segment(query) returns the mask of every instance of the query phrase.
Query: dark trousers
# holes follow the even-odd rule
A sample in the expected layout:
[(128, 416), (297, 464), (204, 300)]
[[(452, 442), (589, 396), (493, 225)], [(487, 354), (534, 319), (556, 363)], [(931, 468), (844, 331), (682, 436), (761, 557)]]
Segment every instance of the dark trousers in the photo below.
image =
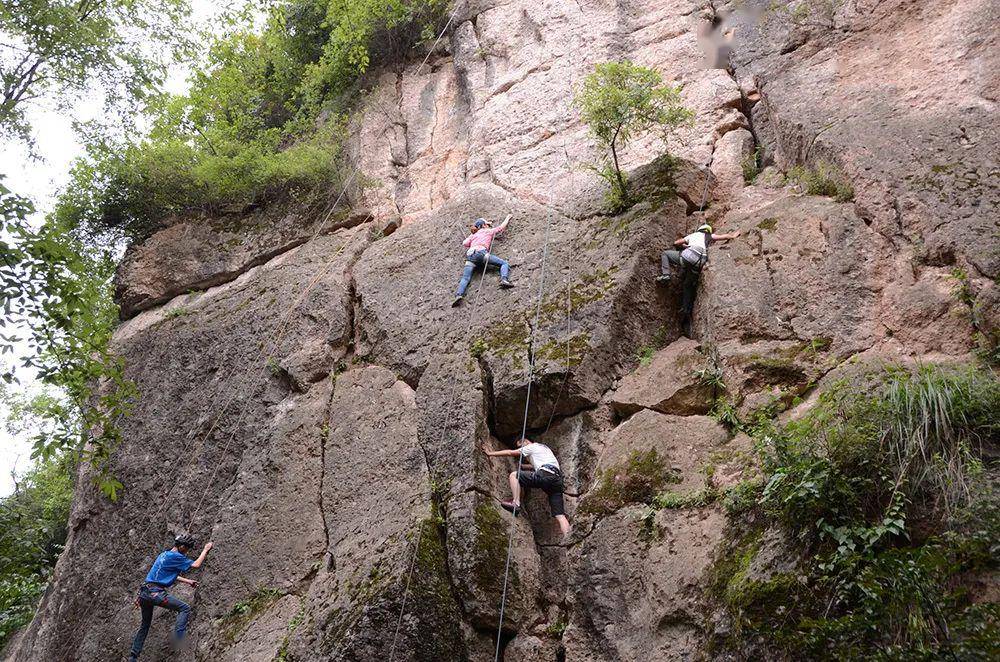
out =
[(553, 473), (546, 470), (541, 469), (533, 471), (521, 471), (518, 475), (519, 484), (525, 488), (538, 488), (543, 490), (548, 497), (551, 515), (556, 516), (565, 514), (563, 494), (564, 486), (561, 473)]
[(661, 259), (661, 272), (665, 275), (669, 275), (672, 266), (679, 266), (682, 270), (682, 295), (680, 309), (682, 316), (687, 319), (692, 315), (702, 268), (705, 260), (689, 249), (684, 251), (670, 250), (663, 252)]
[(155, 606), (177, 612), (174, 637), (175, 641), (181, 641), (185, 634), (191, 609), (189, 605), (171, 595), (164, 588), (151, 588), (145, 585), (140, 589), (138, 598), (142, 619), (140, 627), (136, 633), (132, 645), (130, 657), (131, 662), (137, 660), (143, 649), (145, 640), (150, 627)]

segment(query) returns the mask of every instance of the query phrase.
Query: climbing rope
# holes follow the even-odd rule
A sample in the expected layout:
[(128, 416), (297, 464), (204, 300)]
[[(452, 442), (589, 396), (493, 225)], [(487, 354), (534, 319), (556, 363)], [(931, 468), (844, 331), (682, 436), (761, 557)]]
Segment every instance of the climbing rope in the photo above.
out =
[[(521, 439), (525, 438), (529, 410), (535, 363), (534, 340), (539, 324), (541, 308), (543, 297), (551, 218), (550, 214), (545, 231), (542, 259), (541, 263), (542, 267), (534, 321), (529, 338), (529, 370), (522, 427)], [(516, 516), (512, 518), (509, 534), (499, 617), (495, 655), (495, 662), (499, 662), (503, 619), (506, 605), (513, 540), (516, 523)], [(521, 472), (521, 454), (517, 458), (517, 474), (518, 486)], [(514, 508), (516, 512), (522, 510), (520, 505)], [(519, 490), (522, 497), (524, 490)]]
[[(420, 523), (417, 539), (411, 556), (407, 580), (404, 590), (400, 611), (397, 621), (389, 658), (389, 662), (394, 662), (398, 639), (404, 614), (415, 562), (418, 554), (420, 544), (422, 540), (423, 522)], [(457, 389), (457, 378), (453, 372), (451, 380), (451, 389), (448, 402), (447, 414), (439, 442), (443, 442), (451, 421), (453, 406), (455, 402), (455, 393)], [(478, 286), (476, 300), (480, 299), (491, 252), (494, 237), (491, 236), (487, 249), (480, 281)], [(508, 215), (503, 222), (509, 221), (512, 215)]]

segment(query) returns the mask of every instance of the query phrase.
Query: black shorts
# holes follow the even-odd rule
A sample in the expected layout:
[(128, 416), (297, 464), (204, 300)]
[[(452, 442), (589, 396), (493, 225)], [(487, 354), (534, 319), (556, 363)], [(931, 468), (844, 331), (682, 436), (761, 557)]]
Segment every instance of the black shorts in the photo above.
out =
[(538, 488), (547, 493), (552, 517), (565, 514), (563, 495), (564, 483), (561, 475), (541, 470), (535, 471), (521, 471), (518, 477), (520, 485), (526, 488)]

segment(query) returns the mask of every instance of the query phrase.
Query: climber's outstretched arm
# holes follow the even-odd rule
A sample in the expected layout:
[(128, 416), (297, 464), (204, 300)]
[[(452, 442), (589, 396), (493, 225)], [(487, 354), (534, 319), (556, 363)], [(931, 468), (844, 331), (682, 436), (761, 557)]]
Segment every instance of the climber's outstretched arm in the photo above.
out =
[(675, 239), (674, 246), (680, 247), (683, 247), (687, 245), (687, 243), (686, 239), (682, 237), (676, 240)]
[(485, 454), (491, 457), (516, 457), (522, 454), (520, 450), (508, 450), (492, 451), (485, 447), (480, 448)]
[(725, 234), (713, 234), (711, 238), (715, 241), (726, 241), (731, 240), (737, 238), (741, 235), (741, 231), (734, 231), (736, 232)]
[(208, 542), (204, 547), (201, 553), (197, 559), (192, 563), (191, 568), (199, 568), (204, 562), (210, 550), (213, 548), (214, 544), (213, 542)]

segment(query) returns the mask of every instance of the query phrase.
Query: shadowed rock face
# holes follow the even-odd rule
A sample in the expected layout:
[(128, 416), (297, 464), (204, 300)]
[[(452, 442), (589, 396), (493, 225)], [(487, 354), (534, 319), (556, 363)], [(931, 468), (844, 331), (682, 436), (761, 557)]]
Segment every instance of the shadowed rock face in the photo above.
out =
[[(727, 535), (723, 512), (696, 502), (699, 490), (738, 483), (749, 444), (704, 415), (717, 395), (705, 375), (717, 375), (741, 415), (784, 409), (852, 356), (961, 357), (973, 349), (973, 333), (997, 333), (998, 177), (996, 2), (896, 1), (840, 8), (828, 19), (796, 24), (784, 14), (753, 23), (686, 0), (631, 2), (460, 2), (451, 33), (422, 70), (413, 61), (377, 73), (353, 128), (352, 158), (376, 185), (350, 196), (359, 213), (273, 210), (243, 218), (177, 222), (130, 250), (117, 279), (124, 318), (114, 340), (141, 395), (113, 462), (125, 494), (113, 505), (92, 494), (84, 471), (73, 508), (70, 537), (37, 617), (5, 655), (10, 660), (119, 660), (139, 618), (129, 602), (142, 575), (172, 531), (188, 530), (217, 544), (194, 592), (176, 589), (195, 606), (190, 658), (209, 660), (492, 660), (510, 542), (510, 571), (501, 640), (505, 660), (661, 660), (698, 658), (720, 626), (706, 594), (711, 565)], [(697, 119), (670, 139), (679, 163), (665, 170), (659, 140), (643, 136), (624, 157), (643, 202), (619, 217), (601, 214), (601, 186), (581, 165), (596, 158), (571, 102), (571, 86), (597, 63), (614, 57), (655, 67), (679, 84)], [(563, 541), (538, 490), (525, 496), (525, 516), (516, 520), (500, 508), (513, 462), (486, 458), (479, 447), (500, 448), (522, 434), (551, 445), (562, 464), (574, 534)], [(713, 247), (695, 313), (695, 340), (678, 340), (677, 285), (654, 287), (661, 249), (705, 220), (742, 237)], [(493, 250), (511, 262), (516, 289), (498, 290), (495, 272), (475, 276), (463, 307), (449, 307), (463, 264), (462, 242), (471, 219), (512, 215), (511, 226)], [(829, 162), (855, 187), (855, 202), (839, 203), (786, 186), (780, 170)], [(707, 68), (698, 44), (715, 24), (732, 38), (735, 73)], [(143, 659), (167, 659), (167, 621), (157, 618)], [(758, 148), (769, 170), (753, 186), (743, 182), (745, 159)], [(644, 503), (652, 490), (672, 492), (681, 505), (652, 513)], [(973, 309), (953, 295), (953, 268), (967, 273)]]

